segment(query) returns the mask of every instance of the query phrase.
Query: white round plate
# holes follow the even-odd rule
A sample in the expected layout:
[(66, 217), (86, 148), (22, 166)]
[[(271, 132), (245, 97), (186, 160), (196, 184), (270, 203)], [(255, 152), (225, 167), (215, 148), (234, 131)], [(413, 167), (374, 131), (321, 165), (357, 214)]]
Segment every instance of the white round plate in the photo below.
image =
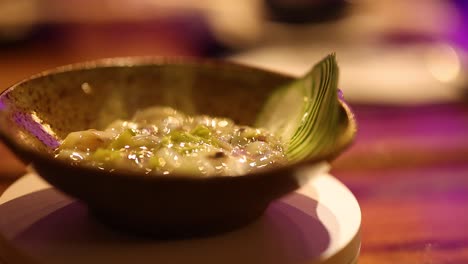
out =
[(202, 264), (219, 263), (227, 264), (242, 263), (315, 263), (344, 264), (356, 263), (360, 247), (359, 233), (361, 221), (360, 208), (355, 198), (349, 190), (333, 176), (323, 173), (315, 177), (299, 190), (273, 203), (261, 218), (247, 226), (234, 231), (210, 237), (179, 240), (158, 241), (115, 232), (95, 220), (83, 204), (68, 197), (50, 186), (36, 175), (30, 173), (21, 178), (8, 189), (0, 199), (0, 263), (5, 264), (15, 263), (56, 264), (111, 263), (115, 264), (128, 263), (198, 263)]

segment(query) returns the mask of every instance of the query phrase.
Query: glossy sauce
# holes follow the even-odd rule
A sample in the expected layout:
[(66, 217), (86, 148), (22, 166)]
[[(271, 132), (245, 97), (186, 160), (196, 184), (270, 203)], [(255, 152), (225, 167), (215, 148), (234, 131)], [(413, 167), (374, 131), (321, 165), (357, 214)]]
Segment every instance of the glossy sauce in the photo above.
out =
[(168, 107), (151, 107), (137, 112), (131, 120), (116, 120), (101, 132), (93, 129), (69, 133), (55, 153), (57, 158), (70, 160), (74, 163), (78, 163), (96, 167), (105, 170), (124, 170), (139, 171), (149, 174), (173, 174), (171, 173), (194, 175), (241, 175), (256, 170), (282, 164), (286, 162), (283, 145), (279, 139), (264, 129), (236, 125), (231, 119), (212, 117), (204, 115), (190, 116)]

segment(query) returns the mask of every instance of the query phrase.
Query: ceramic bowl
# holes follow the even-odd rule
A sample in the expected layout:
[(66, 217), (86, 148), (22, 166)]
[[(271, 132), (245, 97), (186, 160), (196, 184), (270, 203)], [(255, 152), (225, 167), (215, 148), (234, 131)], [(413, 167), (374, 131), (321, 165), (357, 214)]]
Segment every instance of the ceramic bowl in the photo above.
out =
[(230, 230), (248, 223), (260, 216), (271, 202), (300, 187), (297, 170), (308, 164), (331, 160), (344, 150), (352, 140), (356, 126), (352, 113), (344, 102), (340, 99), (342, 120), (345, 124), (339, 143), (328, 152), (300, 163), (240, 176), (215, 176), (199, 178), (188, 175), (165, 175), (155, 176), (119, 171), (110, 172), (71, 164), (54, 158), (53, 151), (69, 132), (92, 128), (101, 129), (115, 119), (131, 117), (136, 110), (153, 105), (163, 105), (170, 106), (190, 114), (203, 114), (228, 117), (241, 124), (252, 124), (264, 101), (273, 90), (291, 81), (294, 77), (228, 62), (177, 58), (116, 58), (62, 67), (36, 75), (11, 87), (0, 95), (0, 137), (11, 150), (27, 164), (31, 164), (36, 172), (53, 186), (85, 203), (92, 214), (105, 223), (123, 230), (165, 238), (205, 235)]

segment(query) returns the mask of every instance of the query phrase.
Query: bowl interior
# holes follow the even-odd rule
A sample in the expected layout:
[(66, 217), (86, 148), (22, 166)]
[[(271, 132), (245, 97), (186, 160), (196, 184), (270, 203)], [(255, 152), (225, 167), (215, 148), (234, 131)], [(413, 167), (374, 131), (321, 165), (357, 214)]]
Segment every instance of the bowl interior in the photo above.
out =
[(59, 142), (70, 132), (92, 128), (101, 129), (116, 119), (129, 118), (136, 110), (153, 105), (163, 105), (170, 106), (190, 114), (206, 114), (216, 116), (228, 117), (241, 124), (249, 125), (253, 123), (258, 112), (271, 90), (289, 81), (291, 77), (233, 64), (208, 61), (199, 62), (176, 60), (166, 60), (150, 61), (141, 59), (132, 61), (131, 63), (101, 62), (66, 67), (42, 74), (22, 82), (3, 93), (0, 98), (0, 108), (2, 113), (0, 118), (1, 132), (9, 139), (27, 149), (49, 152), (58, 146)]

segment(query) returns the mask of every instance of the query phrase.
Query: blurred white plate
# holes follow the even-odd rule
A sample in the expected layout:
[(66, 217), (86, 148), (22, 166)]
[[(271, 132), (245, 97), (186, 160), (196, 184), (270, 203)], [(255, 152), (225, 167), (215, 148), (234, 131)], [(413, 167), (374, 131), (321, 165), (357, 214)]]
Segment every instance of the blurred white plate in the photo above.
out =
[(359, 233), (361, 221), (360, 208), (355, 198), (349, 190), (335, 178), (328, 174), (320, 174), (298, 191), (272, 204), (261, 218), (249, 225), (235, 231), (211, 237), (172, 241), (158, 241), (114, 232), (96, 221), (88, 212), (85, 206), (64, 195), (33, 174), (28, 174), (17, 181), (0, 198), (0, 259), (8, 263), (41, 263), (56, 264), (109, 263), (204, 263), (337, 263), (349, 264), (356, 262), (360, 247)]
[[(353, 102), (374, 103), (407, 104), (439, 102), (451, 102), (459, 99), (468, 81), (466, 76), (468, 57), (466, 53), (454, 46), (443, 42), (438, 42), (398, 44), (388, 44), (380, 43), (376, 40), (356, 41), (362, 36), (358, 34), (358, 30), (347, 24), (318, 25), (295, 27), (284, 25), (272, 24), (265, 28), (265, 35), (269, 36), (267, 40), (259, 45), (233, 55), (226, 59), (268, 69), (298, 76), (303, 75), (317, 62), (330, 53), (336, 52), (340, 71), (339, 86), (343, 91), (346, 99)], [(356, 36), (351, 35), (356, 30)]]

